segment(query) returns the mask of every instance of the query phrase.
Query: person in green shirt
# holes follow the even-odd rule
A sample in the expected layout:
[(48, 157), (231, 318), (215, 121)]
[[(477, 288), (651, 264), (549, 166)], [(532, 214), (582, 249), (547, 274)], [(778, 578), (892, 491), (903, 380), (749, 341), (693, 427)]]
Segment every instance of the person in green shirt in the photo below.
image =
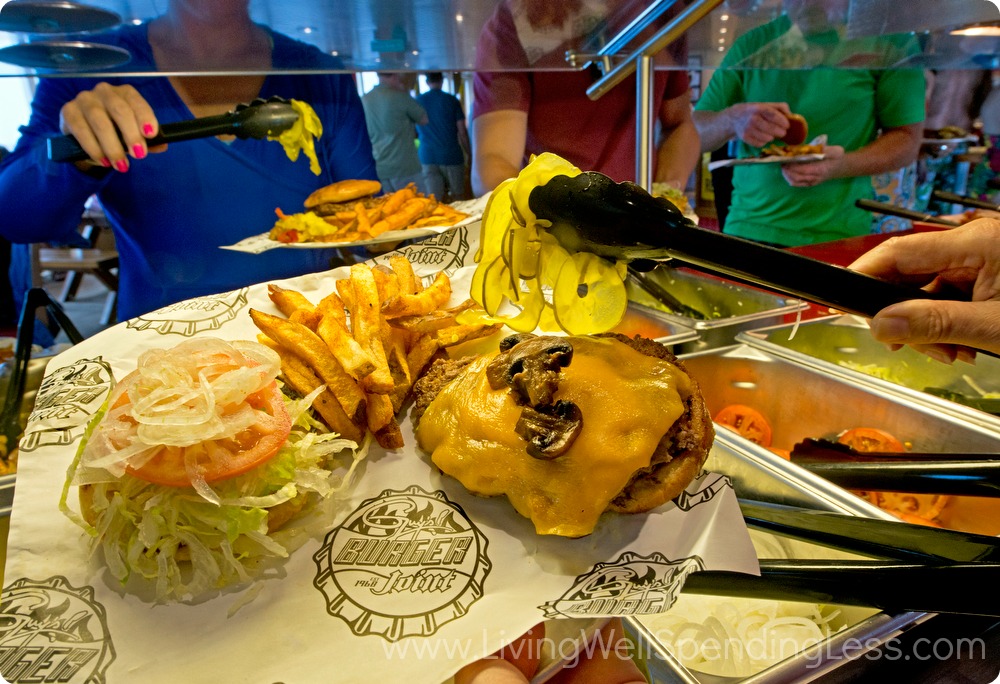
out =
[(922, 70), (873, 68), (895, 63), (912, 51), (909, 36), (884, 36), (859, 40), (845, 40), (840, 36), (848, 0), (784, 0), (784, 15), (737, 38), (696, 105), (694, 116), (704, 152), (714, 150), (736, 138), (739, 158), (761, 156), (761, 149), (786, 134), (791, 113), (801, 114), (808, 121), (809, 137), (827, 134), (824, 160), (794, 164), (754, 164), (734, 167), (732, 202), (724, 228), (726, 233), (780, 246), (798, 246), (871, 233), (872, 214), (853, 206), (856, 199), (873, 197), (871, 176), (905, 166), (916, 159), (920, 146), (924, 121), (925, 84)]

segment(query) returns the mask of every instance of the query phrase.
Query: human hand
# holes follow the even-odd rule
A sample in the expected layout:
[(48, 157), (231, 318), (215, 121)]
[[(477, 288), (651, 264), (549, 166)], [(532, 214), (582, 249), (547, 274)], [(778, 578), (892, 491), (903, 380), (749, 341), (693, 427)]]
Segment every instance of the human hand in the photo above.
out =
[[(587, 648), (582, 648), (579, 662), (558, 672), (548, 681), (552, 684), (645, 684), (646, 680), (630, 657), (631, 649), (619, 619), (611, 619), (599, 630)], [(475, 662), (463, 668), (455, 676), (455, 684), (527, 684), (537, 672), (540, 651), (545, 634), (543, 624), (539, 624), (527, 633), (491, 656)], [(564, 644), (555, 643), (555, 653), (565, 652)]]
[(843, 146), (830, 145), (824, 147), (823, 153), (826, 158), (816, 161), (782, 165), (782, 174), (788, 184), (794, 187), (813, 187), (833, 178), (839, 177), (840, 166), (845, 154)]
[(733, 128), (738, 138), (749, 145), (756, 147), (762, 147), (781, 137), (787, 132), (789, 125), (788, 116), (791, 112), (786, 102), (775, 103), (744, 103), (733, 105), (727, 110)]
[(971, 301), (936, 300), (912, 300), (891, 305), (879, 312), (871, 321), (871, 330), (875, 338), (897, 349), (906, 344), (942, 362), (950, 363), (956, 359), (973, 362), (976, 348), (1000, 353), (1000, 220), (980, 219), (952, 229), (893, 237), (859, 258), (849, 268), (888, 280), (913, 284), (932, 292), (947, 288), (957, 289), (967, 295)]
[(129, 85), (115, 86), (103, 82), (98, 84), (91, 90), (82, 92), (63, 106), (60, 112), (60, 126), (63, 133), (73, 135), (92, 161), (80, 164), (87, 166), (95, 164), (125, 172), (129, 169), (129, 156), (135, 159), (142, 159), (150, 152), (161, 152), (166, 149), (166, 144), (148, 148), (147, 139), (155, 136), (159, 128), (157, 119), (151, 107), (135, 88)]

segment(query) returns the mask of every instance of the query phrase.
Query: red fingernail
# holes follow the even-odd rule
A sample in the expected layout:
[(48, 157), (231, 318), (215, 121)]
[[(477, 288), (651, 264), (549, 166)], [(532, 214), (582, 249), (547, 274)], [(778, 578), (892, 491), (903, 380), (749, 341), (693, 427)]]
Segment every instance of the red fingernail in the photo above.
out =
[(129, 167), (128, 161), (123, 159), (115, 162), (114, 165), (116, 169), (120, 172), (126, 172)]
[(133, 147), (133, 153), (136, 159), (143, 159), (146, 155), (146, 151), (144, 147), (140, 144), (135, 144)]
[(109, 168), (111, 167), (111, 163), (109, 159), (105, 157), (106, 158), (102, 158), (100, 162), (103, 167)]
[(152, 124), (146, 123), (142, 128), (144, 135), (148, 136), (152, 136), (154, 132), (154, 128)]

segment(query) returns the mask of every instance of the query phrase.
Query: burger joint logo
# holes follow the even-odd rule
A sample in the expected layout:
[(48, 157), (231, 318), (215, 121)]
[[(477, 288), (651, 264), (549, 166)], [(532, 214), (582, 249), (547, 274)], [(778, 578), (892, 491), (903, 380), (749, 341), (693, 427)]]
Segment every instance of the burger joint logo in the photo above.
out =
[(483, 583), (492, 566), (486, 553), (487, 539), (468, 518), (460, 507), (448, 500), (442, 492), (427, 492), (415, 486), (403, 491), (387, 490), (361, 504), (343, 524), (328, 534), (322, 547), (313, 557), (319, 568), (313, 584), (325, 595), (328, 613), (344, 620), (356, 635), (374, 634), (393, 641), (409, 636), (425, 636), (435, 633), (440, 626), (465, 614), (483, 594)]
[(572, 587), (560, 599), (539, 606), (545, 618), (569, 617), (589, 617), (648, 614), (660, 613), (666, 610), (674, 603), (687, 575), (704, 569), (704, 562), (697, 556), (671, 561), (659, 552), (646, 556), (627, 551), (613, 562), (596, 564), (591, 571), (577, 577)]
[(23, 578), (6, 587), (0, 602), (0, 676), (12, 684), (38, 682), (75, 684), (100, 684), (104, 682), (106, 670), (116, 656), (108, 630), (104, 607), (95, 602), (91, 586), (75, 590), (64, 577), (54, 577), (42, 583)]

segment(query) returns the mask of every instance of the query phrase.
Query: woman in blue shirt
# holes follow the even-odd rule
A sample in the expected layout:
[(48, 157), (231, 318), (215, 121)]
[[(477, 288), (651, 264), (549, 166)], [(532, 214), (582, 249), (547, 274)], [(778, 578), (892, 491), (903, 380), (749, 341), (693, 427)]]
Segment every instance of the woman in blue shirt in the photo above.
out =
[[(328, 269), (334, 250), (276, 249), (257, 256), (218, 248), (268, 230), (275, 221), (275, 208), (296, 212), (313, 189), (347, 178), (376, 179), (375, 168), (361, 104), (353, 79), (347, 74), (280, 74), (281, 69), (338, 69), (339, 61), (306, 44), (291, 39), (250, 21), (246, 0), (170, 0), (166, 14), (141, 25), (124, 27), (92, 39), (128, 50), (132, 57), (129, 70), (171, 72), (198, 70), (240, 71), (243, 76), (136, 76), (109, 78), (42, 78), (36, 91), (30, 119), (14, 151), (0, 167), (0, 206), (13, 221), (5, 221), (1, 233), (13, 242), (30, 243), (62, 238), (78, 224), (87, 198), (96, 194), (113, 227), (120, 259), (119, 318), (123, 320), (191, 297), (223, 292), (259, 282)], [(145, 140), (155, 135), (161, 124), (231, 111), (239, 103), (273, 95), (310, 103), (323, 123), (324, 133), (316, 143), (322, 175), (314, 176), (305, 157), (292, 164), (279, 143), (265, 140), (205, 138), (149, 150)], [(73, 134), (92, 155), (92, 161), (75, 164), (49, 162), (45, 138), (63, 133)], [(115, 128), (120, 130), (126, 146), (122, 147)]]

